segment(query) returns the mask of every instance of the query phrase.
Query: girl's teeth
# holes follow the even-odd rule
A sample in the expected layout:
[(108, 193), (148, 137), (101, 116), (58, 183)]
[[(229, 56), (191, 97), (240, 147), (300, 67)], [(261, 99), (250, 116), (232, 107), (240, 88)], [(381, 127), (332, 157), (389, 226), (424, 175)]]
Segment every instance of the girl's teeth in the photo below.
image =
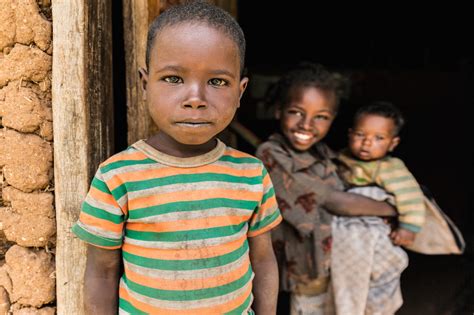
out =
[(298, 133), (293, 134), (298, 138), (302, 140), (308, 140), (312, 137), (309, 135)]

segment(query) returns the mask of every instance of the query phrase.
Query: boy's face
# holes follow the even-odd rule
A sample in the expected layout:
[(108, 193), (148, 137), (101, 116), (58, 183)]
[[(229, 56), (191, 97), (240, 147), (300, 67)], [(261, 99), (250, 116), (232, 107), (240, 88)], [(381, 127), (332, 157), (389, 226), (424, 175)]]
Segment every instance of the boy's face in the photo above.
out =
[(395, 136), (395, 123), (392, 119), (370, 114), (360, 116), (353, 129), (349, 129), (349, 148), (352, 154), (357, 158), (361, 160), (368, 161), (376, 160), (384, 157), (387, 153), (392, 151), (398, 144), (400, 140), (399, 136)]
[(159, 129), (158, 135), (154, 137), (163, 150), (171, 152), (178, 152), (186, 150), (194, 150), (214, 145), (213, 138), (230, 123), (237, 109), (240, 105), (240, 99), (248, 82), (247, 78), (240, 79), (240, 66), (239, 51), (236, 44), (222, 32), (204, 24), (185, 23), (164, 28), (158, 33), (151, 51), (148, 71), (141, 70), (143, 89), (151, 117)]
[(292, 93), (292, 99), (290, 103), (276, 113), (276, 118), (280, 120), (280, 127), (283, 134), (287, 139), (293, 148), (298, 151), (305, 151), (309, 149), (316, 143), (323, 139), (326, 135), (335, 117), (335, 96), (331, 93), (326, 92), (314, 87), (305, 87), (296, 89)]

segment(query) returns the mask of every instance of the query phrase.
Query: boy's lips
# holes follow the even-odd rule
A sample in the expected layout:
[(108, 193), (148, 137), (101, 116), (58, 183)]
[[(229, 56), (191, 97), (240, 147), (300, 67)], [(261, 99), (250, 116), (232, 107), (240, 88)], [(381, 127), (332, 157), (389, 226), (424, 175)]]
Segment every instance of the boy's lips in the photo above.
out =
[(198, 127), (207, 126), (212, 124), (212, 122), (203, 120), (199, 120), (191, 119), (190, 120), (176, 121), (175, 124), (179, 126), (192, 127)]

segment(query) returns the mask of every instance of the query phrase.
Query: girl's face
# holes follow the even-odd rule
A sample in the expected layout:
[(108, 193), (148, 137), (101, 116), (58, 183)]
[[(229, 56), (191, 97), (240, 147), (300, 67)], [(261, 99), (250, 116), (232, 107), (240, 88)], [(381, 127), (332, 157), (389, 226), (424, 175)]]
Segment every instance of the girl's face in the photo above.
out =
[(292, 93), (292, 101), (276, 113), (276, 118), (280, 120), (280, 127), (283, 134), (286, 137), (293, 148), (298, 151), (306, 151), (325, 137), (336, 115), (335, 96), (333, 92), (329, 92), (313, 87), (303, 87), (295, 89)]

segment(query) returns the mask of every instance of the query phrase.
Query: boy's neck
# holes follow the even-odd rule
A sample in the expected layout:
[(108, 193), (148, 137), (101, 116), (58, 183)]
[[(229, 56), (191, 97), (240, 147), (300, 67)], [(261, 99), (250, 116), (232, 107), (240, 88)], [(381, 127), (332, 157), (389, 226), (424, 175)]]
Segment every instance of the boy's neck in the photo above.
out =
[(205, 154), (211, 151), (217, 146), (217, 141), (214, 137), (204, 144), (194, 145), (183, 144), (176, 141), (171, 142), (169, 139), (165, 139), (165, 137), (162, 137), (160, 133), (158, 133), (144, 141), (155, 149), (165, 154), (176, 157), (181, 158), (186, 158), (198, 156)]

